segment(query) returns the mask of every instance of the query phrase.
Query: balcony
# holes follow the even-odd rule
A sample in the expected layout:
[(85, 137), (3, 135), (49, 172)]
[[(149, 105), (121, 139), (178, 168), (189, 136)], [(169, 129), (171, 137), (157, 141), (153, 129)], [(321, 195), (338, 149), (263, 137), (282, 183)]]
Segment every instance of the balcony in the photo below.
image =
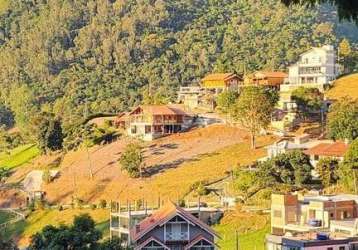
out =
[(189, 239), (189, 237), (188, 232), (166, 232), (166, 238), (165, 236), (166, 241), (188, 241)]

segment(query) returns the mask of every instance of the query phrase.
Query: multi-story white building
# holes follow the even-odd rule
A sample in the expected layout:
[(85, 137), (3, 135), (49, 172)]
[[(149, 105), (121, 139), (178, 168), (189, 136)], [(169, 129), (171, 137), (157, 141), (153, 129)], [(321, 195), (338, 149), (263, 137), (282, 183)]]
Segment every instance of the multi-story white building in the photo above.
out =
[(337, 63), (336, 54), (334, 47), (330, 45), (326, 45), (319, 48), (314, 48), (300, 55), (299, 61), (295, 64), (289, 67), (289, 75), (284, 85), (281, 85), (281, 91), (289, 91), (297, 88), (300, 86), (308, 87), (317, 88), (323, 91), (325, 87), (330, 84), (335, 80), (339, 73), (339, 68)]

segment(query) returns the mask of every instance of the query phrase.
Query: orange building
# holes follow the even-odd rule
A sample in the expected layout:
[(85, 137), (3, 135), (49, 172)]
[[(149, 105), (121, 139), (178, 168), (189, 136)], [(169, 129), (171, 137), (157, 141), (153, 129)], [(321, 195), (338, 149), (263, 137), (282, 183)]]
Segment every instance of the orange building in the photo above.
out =
[(255, 85), (269, 86), (272, 87), (279, 88), (280, 85), (284, 83), (286, 77), (287, 78), (288, 76), (289, 75), (283, 72), (273, 72), (259, 71), (250, 75), (245, 78), (245, 84), (250, 85), (250, 84)]
[(210, 74), (205, 77), (201, 80), (201, 84), (203, 88), (210, 89), (214, 89), (217, 91), (215, 92), (220, 92), (224, 90), (232, 89), (233, 90), (237, 89), (239, 85), (241, 80), (236, 74), (232, 73), (213, 73), (215, 74)]

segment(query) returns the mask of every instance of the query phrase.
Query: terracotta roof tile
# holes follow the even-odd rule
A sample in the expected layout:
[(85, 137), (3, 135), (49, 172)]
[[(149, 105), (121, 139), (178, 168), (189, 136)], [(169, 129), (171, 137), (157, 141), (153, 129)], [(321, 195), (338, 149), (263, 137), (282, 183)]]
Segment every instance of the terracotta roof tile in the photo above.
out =
[(197, 218), (188, 212), (171, 202), (168, 203), (150, 216), (145, 219), (133, 228), (131, 230), (130, 235), (131, 233), (131, 238), (135, 241), (149, 232), (157, 226), (162, 224), (170, 220), (173, 216), (177, 215), (181, 216), (194, 224), (202, 228), (211, 234), (217, 236), (216, 232), (207, 225)]
[(346, 152), (347, 152), (349, 145), (343, 142), (337, 142), (333, 143), (322, 143), (315, 146), (309, 149), (304, 151), (305, 154), (310, 155), (328, 156), (339, 157), (343, 157)]
[(144, 106), (140, 106), (133, 110), (130, 114), (132, 114), (139, 109), (142, 109), (144, 113), (148, 113), (154, 115), (186, 115), (186, 113), (182, 110), (177, 107), (172, 107), (168, 105), (142, 105)]

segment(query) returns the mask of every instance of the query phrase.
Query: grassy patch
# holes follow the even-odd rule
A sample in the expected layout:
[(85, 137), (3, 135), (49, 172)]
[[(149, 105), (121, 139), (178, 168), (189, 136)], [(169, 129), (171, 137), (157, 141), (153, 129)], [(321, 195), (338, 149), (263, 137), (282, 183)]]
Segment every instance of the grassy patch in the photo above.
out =
[(238, 232), (239, 250), (265, 250), (265, 235), (269, 233), (270, 227), (268, 219), (268, 216), (249, 213), (231, 212), (225, 216), (220, 225), (215, 226), (215, 230), (220, 234), (221, 238), (217, 243), (222, 249), (236, 249), (237, 242), (236, 229)]
[(94, 219), (97, 224), (97, 228), (101, 231), (104, 237), (109, 236), (109, 211), (104, 209), (68, 209), (63, 211), (55, 210), (41, 210), (31, 213), (29, 217), (24, 221), (18, 223), (11, 228), (7, 228), (7, 236), (12, 238), (19, 239), (19, 245), (22, 246), (27, 245), (32, 235), (42, 230), (45, 226), (50, 225), (58, 226), (62, 224), (68, 225), (72, 223), (75, 216), (82, 214), (87, 213)]
[(36, 145), (25, 145), (14, 149), (9, 154), (5, 153), (4, 152), (0, 153), (0, 166), (3, 166), (9, 169), (15, 168), (20, 166), (28, 162), (32, 159), (39, 155), (39, 150)]
[(341, 99), (347, 96), (353, 99), (358, 99), (358, 83), (357, 85), (358, 79), (358, 74), (353, 74), (341, 78), (335, 81), (333, 88), (328, 91), (327, 96), (332, 99)]
[(0, 0), (0, 14), (1, 14), (8, 9), (9, 5), (10, 1), (9, 3), (9, 0)]
[(260, 147), (256, 150), (252, 150), (249, 143), (247, 141), (227, 147), (214, 153), (202, 155), (193, 160), (190, 160), (182, 164), (177, 168), (169, 170), (161, 174), (154, 178), (153, 185), (162, 195), (172, 197), (180, 197), (187, 192), (190, 186), (195, 183), (200, 181), (205, 182), (209, 182), (214, 181), (222, 177), (226, 176), (228, 171), (230, 171), (239, 166), (244, 166), (266, 155), (266, 149), (263, 147), (268, 145), (274, 141), (274, 138), (267, 136), (265, 137), (260, 137), (258, 143)]
[(0, 211), (0, 224), (4, 223), (14, 218), (15, 216), (11, 213), (4, 211)]
[[(241, 250), (265, 250), (265, 236), (269, 231), (269, 226), (266, 227), (257, 231), (243, 234), (238, 234), (239, 248)], [(215, 229), (222, 235), (222, 239), (218, 241), (218, 245), (223, 249), (236, 249), (236, 236), (235, 229), (229, 225), (219, 226)]]

